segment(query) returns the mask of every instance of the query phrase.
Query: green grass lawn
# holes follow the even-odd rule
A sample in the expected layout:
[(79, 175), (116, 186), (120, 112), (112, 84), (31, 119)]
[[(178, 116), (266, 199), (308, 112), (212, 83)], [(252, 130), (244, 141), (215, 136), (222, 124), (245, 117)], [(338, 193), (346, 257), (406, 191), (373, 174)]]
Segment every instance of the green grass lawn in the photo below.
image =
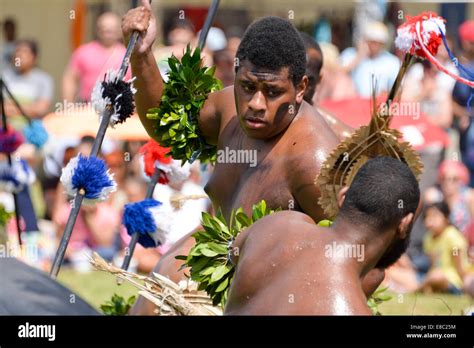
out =
[(465, 295), (459, 296), (444, 294), (398, 294), (391, 292), (386, 292), (392, 296), (392, 299), (379, 305), (379, 311), (384, 315), (461, 315), (463, 310), (470, 306), (474, 305), (474, 301)]
[[(388, 292), (392, 297), (392, 299), (379, 305), (379, 310), (384, 315), (460, 315), (465, 308), (474, 305), (474, 302), (467, 296), (457, 296), (441, 294), (426, 295), (422, 294), (408, 294), (402, 295)], [(137, 295), (137, 289), (125, 281), (120, 287), (116, 283), (116, 278), (106, 273), (97, 271), (86, 273), (79, 273), (65, 268), (61, 270), (58, 280), (64, 284), (96, 308), (100, 310), (100, 305), (111, 299), (113, 294), (117, 294), (127, 299), (133, 295)]]
[(100, 311), (100, 305), (111, 299), (113, 294), (117, 294), (127, 299), (131, 296), (139, 294), (137, 289), (126, 281), (121, 285), (117, 285), (116, 277), (104, 272), (94, 271), (86, 273), (77, 272), (66, 268), (62, 268), (57, 280), (69, 288), (82, 298)]

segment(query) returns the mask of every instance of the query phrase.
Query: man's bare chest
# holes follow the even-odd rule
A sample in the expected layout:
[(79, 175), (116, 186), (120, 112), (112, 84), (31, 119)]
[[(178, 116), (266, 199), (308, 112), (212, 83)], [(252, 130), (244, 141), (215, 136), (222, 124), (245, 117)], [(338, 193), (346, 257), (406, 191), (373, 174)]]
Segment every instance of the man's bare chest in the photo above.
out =
[(231, 209), (243, 208), (246, 212), (250, 212), (252, 205), (264, 199), (270, 207), (286, 209), (293, 204), (290, 186), (284, 159), (285, 155), (280, 152), (276, 142), (264, 144), (246, 139), (238, 132), (234, 132), (219, 142), (216, 163), (211, 177), (205, 188), (213, 203), (215, 208), (221, 208), (225, 215), (230, 214)]

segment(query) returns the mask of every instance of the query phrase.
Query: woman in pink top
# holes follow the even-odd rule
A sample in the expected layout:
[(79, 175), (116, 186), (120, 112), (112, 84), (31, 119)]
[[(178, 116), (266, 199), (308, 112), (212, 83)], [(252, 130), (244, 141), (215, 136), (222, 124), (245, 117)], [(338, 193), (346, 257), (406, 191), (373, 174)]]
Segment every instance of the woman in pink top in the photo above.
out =
[[(126, 47), (119, 41), (121, 40), (120, 17), (113, 13), (108, 12), (103, 14), (98, 18), (96, 26), (96, 32), (97, 40), (88, 43), (81, 46), (74, 51), (68, 66), (63, 76), (62, 87), (62, 95), (64, 100), (68, 102), (81, 101), (90, 101), (92, 90), (98, 78), (102, 79), (107, 70), (112, 69), (118, 70), (125, 53)], [(125, 79), (129, 79), (131, 75), (129, 69)]]

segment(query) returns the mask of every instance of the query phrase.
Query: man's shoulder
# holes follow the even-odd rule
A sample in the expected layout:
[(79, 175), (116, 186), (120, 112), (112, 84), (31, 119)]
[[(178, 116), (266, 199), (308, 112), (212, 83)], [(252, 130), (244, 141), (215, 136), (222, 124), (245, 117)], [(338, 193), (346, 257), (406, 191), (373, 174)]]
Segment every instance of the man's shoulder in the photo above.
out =
[(219, 98), (222, 97), (229, 98), (229, 97), (233, 98), (234, 96), (234, 86), (232, 85), (233, 86), (228, 86), (218, 91), (212, 93), (210, 94)]
[(292, 161), (294, 166), (306, 168), (315, 164), (322, 164), (333, 149), (339, 144), (339, 140), (322, 115), (314, 107), (310, 107), (305, 110), (305, 114), (296, 121), (288, 132), (287, 145), (287, 157)]
[[(280, 211), (274, 213), (259, 220), (254, 223), (248, 228), (240, 233), (237, 237), (233, 246), (240, 251), (240, 256), (234, 258), (234, 262), (238, 262), (242, 266), (242, 262), (247, 265), (251, 264), (262, 255), (267, 255), (271, 254), (273, 258), (281, 260), (288, 256), (288, 250), (292, 250), (294, 245), (303, 240), (307, 240), (308, 233), (313, 232), (318, 228), (309, 216), (300, 212), (294, 211)], [(312, 233), (316, 240), (318, 235)]]
[(223, 109), (234, 107), (235, 110), (234, 99), (234, 86), (229, 86), (227, 87), (226, 87), (221, 90), (214, 92), (210, 94), (210, 98), (213, 99), (213, 100), (218, 108)]
[(298, 238), (297, 235), (311, 231), (317, 230), (318, 228), (310, 216), (301, 212), (290, 210), (285, 210), (276, 212), (261, 219), (256, 222), (248, 229), (247, 238), (251, 237), (253, 238), (263, 234), (265, 240), (269, 241), (274, 240), (279, 242), (283, 242), (289, 238)]
[(290, 210), (281, 210), (283, 211), (278, 211), (272, 214), (265, 217), (268, 222), (278, 223), (282, 222), (291, 223), (305, 223), (309, 224), (314, 227), (314, 222), (308, 215), (298, 211)]
[(338, 141), (336, 135), (329, 126), (322, 114), (313, 106), (305, 102), (305, 106), (301, 113), (301, 115), (294, 120), (291, 127), (289, 129), (289, 136), (294, 137), (294, 132), (299, 133), (298, 140), (306, 139), (310, 140), (315, 144), (328, 141), (337, 145)]
[(220, 130), (224, 129), (232, 118), (236, 117), (236, 111), (234, 95), (234, 85), (223, 88), (224, 89), (211, 93), (210, 97), (209, 99), (213, 102), (216, 113), (219, 115), (221, 124)]

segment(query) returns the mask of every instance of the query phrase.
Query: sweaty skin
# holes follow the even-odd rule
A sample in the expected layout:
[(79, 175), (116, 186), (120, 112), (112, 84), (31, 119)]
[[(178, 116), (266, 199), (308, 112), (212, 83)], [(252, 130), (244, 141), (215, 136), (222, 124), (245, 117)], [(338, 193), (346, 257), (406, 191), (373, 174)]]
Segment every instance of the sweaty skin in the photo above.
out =
[(362, 260), (355, 257), (331, 257), (326, 252), (326, 246), (339, 245), (353, 245), (354, 241), (346, 225), (343, 229), (318, 227), (307, 215), (292, 211), (275, 213), (256, 222), (239, 236), (233, 246), (239, 250), (235, 275), (230, 289), (228, 301), (224, 311), (224, 315), (372, 315), (366, 303), (367, 300), (362, 287), (362, 279), (375, 264), (389, 244), (389, 233), (375, 241), (365, 240), (365, 256)]
[[(205, 189), (211, 200), (215, 210), (221, 209), (227, 220), (232, 210), (241, 207), (246, 213), (250, 213), (252, 205), (264, 199), (270, 208), (292, 209), (303, 212), (316, 221), (326, 218), (317, 202), (321, 192), (313, 182), (329, 152), (339, 143), (337, 137), (319, 113), (302, 99), (308, 82), (305, 76), (296, 87), (290, 78), (288, 68), (282, 68), (279, 72), (257, 69), (247, 60), (243, 60), (236, 76), (235, 85), (209, 95), (199, 117), (199, 128), (209, 144), (216, 144), (218, 150), (246, 150), (255, 151), (257, 155), (257, 166), (252, 166), (248, 163), (216, 163), (213, 173)], [(143, 6), (129, 11), (123, 19), (122, 26), (124, 37), (127, 43), (133, 30), (137, 30), (142, 34), (131, 58), (131, 65), (137, 91), (135, 98), (137, 111), (141, 121), (150, 136), (155, 139), (154, 122), (146, 118), (147, 109), (159, 105), (163, 89), (163, 81), (150, 49), (156, 34), (156, 22), (147, 0), (142, 0)], [(174, 246), (157, 265), (154, 271), (175, 279), (183, 279), (185, 271), (168, 273), (170, 266), (180, 266), (173, 257), (177, 255), (186, 255), (194, 241), (190, 234)], [(146, 308), (134, 310), (136, 314), (151, 314), (154, 307), (147, 301)], [(141, 307), (144, 300), (139, 300), (135, 306)]]
[[(314, 185), (314, 177), (320, 170), (320, 166), (328, 154), (337, 143), (337, 139), (326, 123), (308, 103), (303, 103), (298, 113), (284, 133), (269, 141), (250, 138), (243, 132), (236, 114), (235, 105), (231, 100), (227, 105), (229, 118), (222, 128), (218, 148), (257, 150), (257, 166), (252, 167), (248, 164), (216, 163), (213, 174), (205, 188), (215, 208), (220, 207), (227, 218), (232, 210), (241, 207), (249, 214), (253, 204), (265, 198), (269, 207), (287, 209), (293, 207), (294, 210), (305, 211), (319, 221), (325, 217), (317, 201), (321, 191)], [(194, 242), (190, 233), (175, 244), (172, 250), (165, 254), (153, 271), (165, 275), (176, 281), (184, 279), (185, 270), (176, 272), (183, 262), (173, 259), (178, 255), (187, 255)], [(152, 314), (155, 307), (151, 302), (140, 298), (130, 314)], [(222, 90), (222, 100), (233, 98), (233, 87)]]

